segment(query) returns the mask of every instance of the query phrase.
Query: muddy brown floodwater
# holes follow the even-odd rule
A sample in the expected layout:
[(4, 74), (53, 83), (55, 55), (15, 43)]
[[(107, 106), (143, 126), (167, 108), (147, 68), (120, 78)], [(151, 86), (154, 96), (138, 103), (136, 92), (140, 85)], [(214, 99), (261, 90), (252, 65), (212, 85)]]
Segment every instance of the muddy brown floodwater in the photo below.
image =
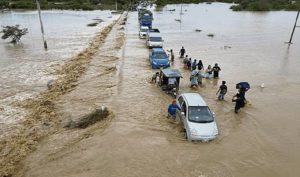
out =
[[(293, 12), (269, 12), (265, 13), (231, 12), (228, 4), (213, 3), (213, 4), (186, 5), (181, 25), (173, 19), (178, 18), (180, 6), (167, 6), (163, 11), (154, 13), (154, 27), (160, 28), (165, 42), (165, 49), (174, 49), (177, 53), (183, 44), (191, 58), (202, 59), (205, 66), (217, 62), (222, 69), (219, 80), (205, 80), (201, 88), (190, 90), (188, 80), (189, 72), (183, 69), (181, 61), (176, 57), (173, 67), (181, 69), (184, 77), (180, 87), (180, 92), (199, 92), (204, 98), (215, 113), (220, 135), (216, 140), (206, 143), (188, 142), (184, 139), (179, 124), (166, 118), (166, 108), (172, 99), (153, 84), (149, 83), (150, 78), (155, 71), (150, 68), (148, 57), (149, 51), (145, 46), (145, 41), (138, 38), (138, 21), (136, 12), (129, 13), (125, 33), (125, 42), (122, 48), (119, 44), (123, 42), (123, 34), (118, 25), (114, 26), (104, 44), (90, 62), (84, 75), (78, 81), (79, 85), (71, 92), (59, 98), (56, 104), (65, 120), (75, 112), (80, 113), (93, 106), (107, 106), (112, 112), (110, 118), (85, 129), (71, 130), (62, 130), (42, 140), (38, 145), (36, 151), (23, 160), (17, 176), (66, 176), (103, 176), (107, 177), (124, 176), (139, 176), (234, 177), (266, 177), (299, 176), (300, 150), (300, 118), (300, 80), (299, 75), (300, 59), (300, 32), (294, 36), (295, 43), (289, 47), (284, 43), (288, 38), (295, 15)], [(231, 98), (235, 93), (235, 84), (240, 81), (249, 81), (252, 87), (246, 98), (252, 103), (246, 106), (238, 115), (234, 113)], [(227, 80), (229, 91), (224, 102), (217, 101), (215, 95), (221, 80)], [(208, 33), (215, 33), (215, 38), (208, 38)], [(176, 8), (175, 12), (166, 11), (167, 8)], [(265, 83), (265, 88), (260, 88), (261, 83)], [(195, 33), (195, 28), (203, 30)]]

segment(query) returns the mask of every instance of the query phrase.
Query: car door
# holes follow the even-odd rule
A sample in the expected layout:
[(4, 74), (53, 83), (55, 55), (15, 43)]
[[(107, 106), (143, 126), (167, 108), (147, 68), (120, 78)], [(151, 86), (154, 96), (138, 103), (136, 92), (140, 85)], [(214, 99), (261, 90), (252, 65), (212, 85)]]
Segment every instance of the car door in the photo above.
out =
[(177, 100), (177, 104), (180, 108), (180, 110), (177, 110), (177, 114), (181, 121), (182, 117), (181, 113), (182, 107), (182, 105), (183, 101), (184, 101), (182, 96), (179, 96)]
[(188, 112), (187, 108), (188, 108), (186, 103), (184, 100), (181, 107), (181, 112), (185, 114), (183, 115), (181, 115), (183, 124), (184, 124), (184, 127), (187, 131), (188, 127), (188, 121), (187, 123), (188, 119), (187, 121), (188, 117)]
[[(180, 109), (178, 112), (180, 119), (183, 123), (185, 127), (186, 124), (185, 121), (186, 123), (187, 108), (186, 103), (183, 97), (181, 95), (178, 99), (178, 102)], [(184, 114), (184, 115), (182, 114), (183, 112)]]

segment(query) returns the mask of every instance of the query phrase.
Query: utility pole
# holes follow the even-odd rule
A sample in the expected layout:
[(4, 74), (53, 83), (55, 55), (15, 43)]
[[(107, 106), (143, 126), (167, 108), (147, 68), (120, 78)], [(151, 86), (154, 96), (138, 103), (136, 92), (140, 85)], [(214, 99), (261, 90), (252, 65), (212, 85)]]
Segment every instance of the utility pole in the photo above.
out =
[(294, 33), (296, 27), (300, 27), (300, 26), (297, 26), (297, 23), (300, 11), (298, 11), (297, 14), (294, 26), (292, 32), (290, 39), (288, 43), (289, 45), (292, 44), (292, 41)]
[(42, 37), (44, 45), (44, 49), (45, 49), (49, 48), (47, 47), (47, 43), (44, 36), (44, 31), (41, 15), (41, 13), (39, 0), (36, 0), (37, 7), (38, 11), (39, 18), (41, 29)]
[(117, 0), (115, 2), (115, 6), (117, 12), (118, 10)]

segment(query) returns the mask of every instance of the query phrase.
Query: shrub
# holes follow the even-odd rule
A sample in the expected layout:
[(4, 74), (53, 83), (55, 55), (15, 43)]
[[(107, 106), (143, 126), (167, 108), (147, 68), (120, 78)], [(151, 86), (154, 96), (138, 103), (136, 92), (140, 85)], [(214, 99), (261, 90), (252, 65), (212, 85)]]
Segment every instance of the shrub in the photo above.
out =
[(0, 33), (4, 33), (2, 37), (1, 38), (5, 40), (5, 39), (10, 38), (11, 38), (11, 43), (15, 43), (19, 42), (22, 36), (27, 34), (28, 33), (28, 29), (26, 28), (21, 29), (20, 30), (19, 25), (14, 25), (16, 26), (3, 26), (2, 32), (1, 30)]

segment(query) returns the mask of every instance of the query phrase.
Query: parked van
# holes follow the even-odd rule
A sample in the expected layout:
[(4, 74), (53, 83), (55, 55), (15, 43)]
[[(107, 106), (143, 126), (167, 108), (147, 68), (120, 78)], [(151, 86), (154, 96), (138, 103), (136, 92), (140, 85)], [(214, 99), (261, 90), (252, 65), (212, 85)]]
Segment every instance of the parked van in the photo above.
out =
[(148, 48), (161, 47), (163, 47), (163, 42), (162, 37), (160, 33), (149, 33), (147, 37), (147, 39), (146, 44)]
[(148, 29), (149, 29), (148, 26), (141, 26), (139, 32), (139, 37), (142, 38), (146, 38)]
[(177, 112), (183, 124), (185, 131), (186, 138), (190, 141), (193, 140), (207, 141), (212, 140), (216, 138), (218, 134), (218, 130), (214, 115), (214, 114), (207, 105), (206, 103), (200, 95), (201, 94), (195, 93), (182, 93), (177, 99), (177, 103), (181, 110)]

